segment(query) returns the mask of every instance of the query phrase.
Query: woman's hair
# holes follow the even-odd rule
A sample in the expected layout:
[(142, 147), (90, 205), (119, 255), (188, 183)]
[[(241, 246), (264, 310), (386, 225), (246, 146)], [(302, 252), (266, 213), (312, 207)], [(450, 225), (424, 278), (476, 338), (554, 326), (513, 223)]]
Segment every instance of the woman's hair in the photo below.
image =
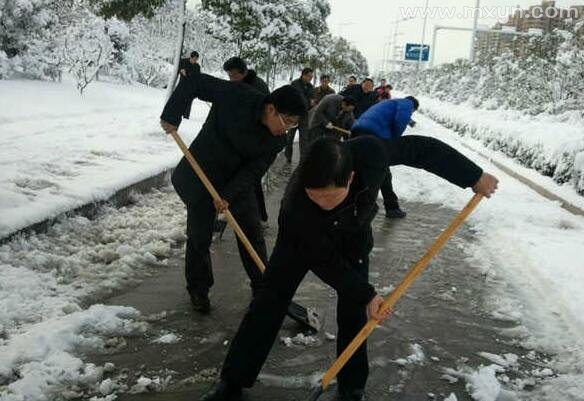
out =
[(338, 139), (331, 137), (324, 137), (315, 140), (310, 146), (306, 154), (302, 159), (298, 168), (299, 178), (303, 187), (312, 189), (330, 187), (328, 186), (342, 187), (346, 187), (353, 170), (353, 157), (348, 147), (343, 145)]

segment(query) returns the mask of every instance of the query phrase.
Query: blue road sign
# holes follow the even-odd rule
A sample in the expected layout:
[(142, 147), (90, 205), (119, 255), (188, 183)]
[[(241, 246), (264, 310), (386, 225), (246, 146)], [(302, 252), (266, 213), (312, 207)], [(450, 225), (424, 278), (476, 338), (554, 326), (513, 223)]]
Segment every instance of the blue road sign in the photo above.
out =
[[(412, 61), (418, 61), (420, 58), (420, 53), (421, 45), (417, 44), (407, 43), (406, 46), (405, 56), (405, 60)], [(422, 61), (429, 61), (430, 45), (424, 45), (422, 53)]]

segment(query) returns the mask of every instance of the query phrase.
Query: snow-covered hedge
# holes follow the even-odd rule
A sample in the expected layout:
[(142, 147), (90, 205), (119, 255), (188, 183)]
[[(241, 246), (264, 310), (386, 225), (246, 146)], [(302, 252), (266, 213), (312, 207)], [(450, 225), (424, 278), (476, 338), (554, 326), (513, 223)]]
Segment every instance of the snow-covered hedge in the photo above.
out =
[(578, 193), (584, 196), (584, 123), (575, 118), (569, 119), (550, 116), (529, 116), (518, 112), (497, 110), (483, 110), (473, 108), (466, 104), (458, 105), (420, 96), (423, 113), (463, 136), (468, 136), (479, 141), (490, 149), (502, 152), (527, 167), (534, 169), (543, 175), (551, 177), (558, 183), (573, 185)]
[(461, 60), (418, 72), (415, 67), (405, 68), (400, 71), (389, 74), (390, 83), (404, 91), (425, 95), (455, 104), (468, 103), (477, 108), (490, 109), (520, 110), (531, 115), (548, 114), (560, 114), (570, 111), (578, 111), (584, 120), (584, 20), (549, 34), (531, 38), (525, 48), (525, 53), (520, 55), (509, 53), (473, 64), (465, 60)]
[(423, 98), (422, 108), (430, 117), (463, 135), (475, 138), (491, 149), (499, 151), (561, 184), (572, 183), (579, 193), (584, 195), (584, 20), (576, 23), (569, 23), (560, 30), (541, 36), (532, 37), (526, 45), (524, 54), (518, 55), (510, 53), (475, 63), (462, 60), (417, 72), (415, 67), (406, 68), (388, 75), (389, 82), (402, 92), (409, 92)]

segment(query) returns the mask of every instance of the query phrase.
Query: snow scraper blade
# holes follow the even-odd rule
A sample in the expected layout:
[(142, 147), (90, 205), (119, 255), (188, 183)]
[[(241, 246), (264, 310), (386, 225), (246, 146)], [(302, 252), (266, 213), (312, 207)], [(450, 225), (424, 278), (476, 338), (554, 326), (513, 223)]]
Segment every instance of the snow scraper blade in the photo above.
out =
[(287, 315), (292, 319), (304, 326), (308, 328), (311, 332), (315, 333), (319, 331), (322, 327), (322, 323), (319, 315), (315, 309), (311, 308), (306, 308), (292, 301), (288, 308)]

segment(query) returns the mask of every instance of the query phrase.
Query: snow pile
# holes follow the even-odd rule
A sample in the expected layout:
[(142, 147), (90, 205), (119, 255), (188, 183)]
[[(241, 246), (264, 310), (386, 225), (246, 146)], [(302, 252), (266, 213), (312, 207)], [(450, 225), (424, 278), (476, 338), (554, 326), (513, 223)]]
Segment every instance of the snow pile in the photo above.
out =
[(410, 344), (410, 350), (411, 354), (405, 358), (400, 358), (394, 361), (399, 365), (404, 366), (411, 364), (422, 364), (426, 361), (426, 357), (422, 347), (418, 344)]
[(135, 320), (141, 316), (137, 310), (127, 307), (95, 305), (85, 311), (77, 312), (61, 318), (50, 320), (34, 325), (24, 334), (8, 340), (6, 344), (0, 347), (0, 382), (9, 384), (0, 393), (1, 401), (36, 400), (50, 399), (55, 390), (71, 389), (68, 398), (81, 397), (88, 389), (100, 387), (105, 368), (86, 363), (73, 355), (74, 351), (83, 350), (93, 351), (102, 349), (107, 345), (102, 337), (124, 336), (133, 335), (145, 331), (146, 324)]
[(136, 394), (143, 393), (160, 391), (167, 387), (171, 379), (170, 375), (164, 378), (158, 377), (150, 378), (142, 376), (137, 380), (135, 385), (129, 390), (129, 393)]
[(477, 401), (496, 401), (496, 400), (501, 392), (501, 385), (496, 377), (496, 373), (500, 371), (500, 368), (496, 365), (492, 365), (486, 367), (482, 366), (476, 371), (470, 374), (466, 375), (465, 379), (467, 382), (466, 389), (473, 399)]
[(294, 337), (281, 337), (281, 341), (285, 346), (289, 347), (293, 345), (310, 346), (314, 346), (319, 344), (320, 342), (318, 338), (314, 336), (308, 335), (302, 334), (304, 333), (300, 333)]
[(452, 129), (462, 136), (475, 139), (489, 149), (501, 152), (521, 164), (551, 178), (559, 184), (570, 183), (580, 194), (584, 194), (584, 121), (563, 121), (559, 118), (550, 116), (532, 116), (513, 111), (476, 109), (466, 104), (455, 105), (425, 97), (420, 98), (423, 113), (447, 127)]
[(169, 334), (162, 335), (161, 337), (157, 338), (152, 341), (153, 343), (162, 344), (173, 344), (178, 342), (181, 338), (177, 335), (173, 333), (169, 333)]
[(172, 247), (184, 240), (184, 219), (181, 200), (162, 191), (154, 191), (147, 194), (134, 196), (135, 203), (132, 207), (119, 209), (103, 207), (101, 216), (92, 221), (82, 217), (69, 218), (51, 227), (47, 233), (24, 238), (19, 238), (0, 246), (0, 332), (18, 333), (29, 324), (80, 310), (80, 303), (88, 299), (103, 296), (118, 288), (135, 282), (149, 273), (149, 269), (164, 268), (166, 259), (176, 252)]
[[(71, 85), (60, 83), (0, 80), (0, 127), (1, 135), (0, 158), (3, 167), (0, 171), (0, 239), (18, 230), (86, 204), (107, 199), (120, 189), (174, 167), (182, 155), (176, 144), (159, 128), (159, 118), (164, 102), (164, 92), (140, 85), (123, 86), (99, 82), (87, 89), (82, 99)], [(190, 121), (186, 120), (180, 131), (186, 143), (191, 141), (208, 113), (208, 107), (200, 101), (195, 101)]]
[[(122, 307), (93, 306), (83, 312), (82, 305), (151, 274), (152, 269), (164, 268), (166, 259), (181, 250), (172, 247), (184, 240), (184, 217), (180, 200), (167, 192), (172, 190), (168, 187), (165, 192), (155, 191), (134, 197), (132, 207), (117, 209), (105, 206), (95, 220), (78, 217), (66, 219), (50, 228), (47, 233), (25, 238), (18, 238), (0, 247), (0, 384), (2, 401), (44, 401), (55, 392), (78, 397), (99, 394), (107, 397), (103, 401), (114, 392), (129, 390), (116, 381), (102, 376), (114, 368), (109, 363), (102, 368), (86, 363), (77, 356), (82, 352), (125, 347), (123, 336), (141, 334), (146, 326), (135, 309)], [(166, 386), (168, 379), (154, 378), (136, 384), (135, 390), (157, 390)]]

